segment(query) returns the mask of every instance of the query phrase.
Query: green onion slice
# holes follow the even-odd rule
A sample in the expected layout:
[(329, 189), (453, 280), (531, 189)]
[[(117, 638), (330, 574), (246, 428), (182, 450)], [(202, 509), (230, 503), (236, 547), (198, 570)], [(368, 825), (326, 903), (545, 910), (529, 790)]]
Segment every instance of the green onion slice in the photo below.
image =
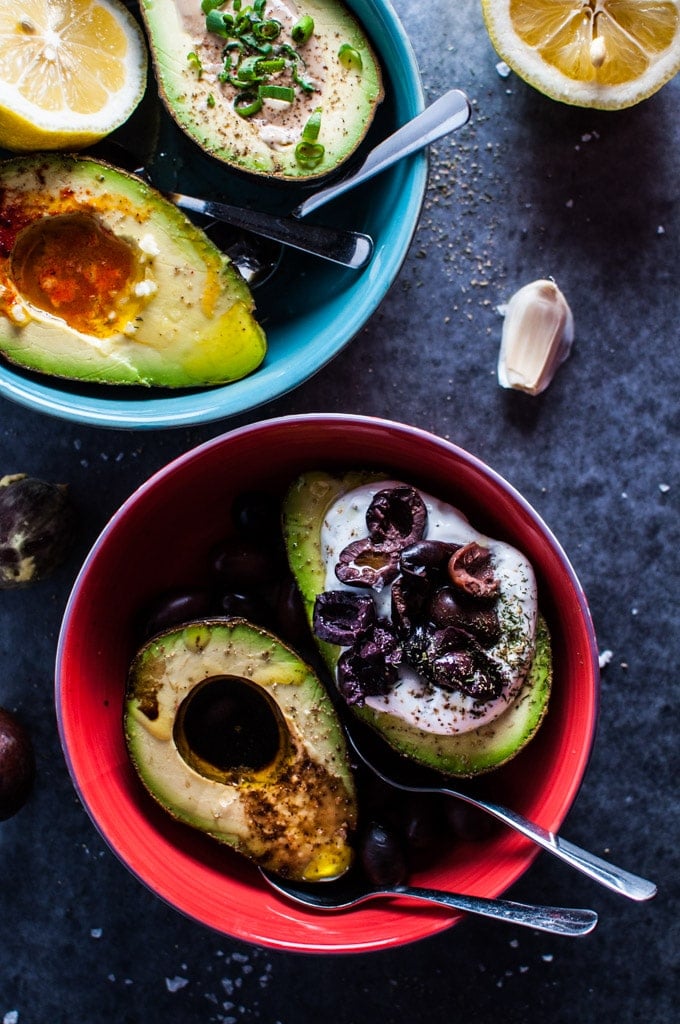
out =
[(359, 51), (348, 43), (343, 43), (338, 50), (338, 59), (342, 66), (349, 70), (354, 70), (358, 71), (362, 69), (363, 64), (361, 55)]
[(308, 15), (304, 15), (293, 26), (291, 30), (291, 36), (294, 42), (298, 45), (305, 45), (311, 37), (314, 31), (314, 22), (312, 17)]
[(317, 106), (308, 119), (302, 131), (302, 140), (305, 142), (316, 142), (319, 135), (321, 124), (321, 118), (322, 108)]
[(318, 165), (323, 159), (325, 152), (325, 147), (321, 144), (314, 142), (308, 142), (303, 140), (297, 144), (295, 152), (296, 158), (299, 164), (305, 168), (312, 169)]
[(265, 84), (259, 86), (259, 96), (263, 99), (272, 99), (284, 101), (288, 103), (293, 103), (295, 97), (295, 93), (292, 87), (277, 85), (274, 84), (270, 85)]
[(260, 110), (262, 106), (262, 99), (259, 94), (251, 91), (245, 91), (238, 94), (234, 100), (234, 108), (237, 114), (244, 118), (252, 116)]

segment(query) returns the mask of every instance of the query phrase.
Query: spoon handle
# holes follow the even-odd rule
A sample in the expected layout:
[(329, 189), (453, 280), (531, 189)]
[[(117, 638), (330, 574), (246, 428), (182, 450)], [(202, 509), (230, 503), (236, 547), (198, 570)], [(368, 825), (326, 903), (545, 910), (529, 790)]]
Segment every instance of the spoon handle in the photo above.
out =
[(652, 882), (618, 867), (543, 828), (514, 811), (490, 802), (466, 797), (463, 792), (443, 790), (443, 792), (481, 808), (522, 834), (551, 854), (600, 884), (635, 901), (649, 900), (656, 895), (657, 886)]
[(357, 171), (334, 184), (313, 194), (301, 203), (294, 211), (295, 216), (301, 218), (348, 190), (371, 178), (401, 159), (425, 147), (437, 139), (464, 125), (468, 121), (471, 108), (467, 96), (461, 90), (455, 89), (446, 93), (374, 148)]
[(547, 932), (565, 935), (578, 936), (587, 934), (595, 928), (598, 920), (597, 912), (587, 909), (536, 906), (500, 899), (490, 899), (468, 895), (444, 892), (427, 888), (408, 886), (395, 886), (394, 888), (382, 890), (385, 894), (395, 894), (457, 909), (462, 911), (493, 918)]
[(372, 239), (367, 234), (329, 227), (303, 223), (295, 219), (237, 207), (216, 201), (196, 198), (177, 193), (170, 193), (168, 198), (181, 208), (225, 222), (240, 229), (252, 232), (279, 243), (354, 269), (359, 269), (369, 262), (373, 249)]

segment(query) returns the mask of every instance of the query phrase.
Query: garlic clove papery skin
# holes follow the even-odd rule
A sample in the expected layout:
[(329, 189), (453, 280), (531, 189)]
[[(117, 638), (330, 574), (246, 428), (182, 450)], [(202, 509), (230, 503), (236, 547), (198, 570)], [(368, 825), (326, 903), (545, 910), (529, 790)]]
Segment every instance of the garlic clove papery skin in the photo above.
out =
[(541, 279), (521, 287), (511, 298), (506, 306), (498, 364), (498, 382), (502, 387), (521, 390), (533, 395), (541, 393), (551, 382), (558, 368), (569, 357), (574, 337), (574, 325), (572, 312), (563, 294), (553, 280)]

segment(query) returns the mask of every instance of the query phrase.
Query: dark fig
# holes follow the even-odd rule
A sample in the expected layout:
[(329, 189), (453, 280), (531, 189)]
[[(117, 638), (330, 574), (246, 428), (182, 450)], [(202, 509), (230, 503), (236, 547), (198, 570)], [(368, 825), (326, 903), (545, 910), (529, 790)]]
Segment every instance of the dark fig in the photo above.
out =
[(32, 742), (28, 731), (15, 715), (6, 709), (0, 708), (0, 820), (6, 820), (18, 812), (28, 799), (33, 785), (35, 773), (35, 760)]
[(0, 477), (0, 588), (6, 589), (23, 586), (39, 581), (59, 566), (65, 559), (75, 539), (76, 531), (76, 515), (64, 485), (50, 483), (21, 474)]

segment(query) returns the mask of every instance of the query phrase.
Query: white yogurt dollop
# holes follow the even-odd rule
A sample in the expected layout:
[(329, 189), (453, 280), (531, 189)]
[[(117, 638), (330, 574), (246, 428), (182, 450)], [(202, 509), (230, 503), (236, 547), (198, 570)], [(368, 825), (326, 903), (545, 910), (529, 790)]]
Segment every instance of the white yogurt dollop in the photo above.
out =
[[(491, 551), (494, 574), (501, 585), (496, 609), (501, 626), (501, 638), (485, 652), (499, 667), (504, 684), (500, 697), (483, 702), (458, 692), (452, 692), (427, 682), (410, 666), (400, 665), (397, 682), (385, 696), (367, 696), (366, 705), (380, 712), (386, 712), (428, 732), (444, 735), (464, 733), (494, 721), (504, 712), (520, 691), (534, 654), (537, 613), (537, 594), (535, 577), (531, 564), (519, 551), (505, 543), (488, 538), (476, 531), (462, 513), (448, 504), (421, 491), (428, 515), (424, 539), (466, 544), (474, 541)], [(326, 569), (325, 590), (358, 590), (337, 580), (335, 569), (339, 554), (348, 544), (367, 536), (366, 512), (375, 495), (381, 490), (404, 485), (398, 481), (376, 481), (349, 492), (336, 501), (327, 512), (321, 532), (321, 549)], [(391, 584), (379, 592), (362, 589), (362, 593), (372, 593), (379, 617), (389, 617)]]

